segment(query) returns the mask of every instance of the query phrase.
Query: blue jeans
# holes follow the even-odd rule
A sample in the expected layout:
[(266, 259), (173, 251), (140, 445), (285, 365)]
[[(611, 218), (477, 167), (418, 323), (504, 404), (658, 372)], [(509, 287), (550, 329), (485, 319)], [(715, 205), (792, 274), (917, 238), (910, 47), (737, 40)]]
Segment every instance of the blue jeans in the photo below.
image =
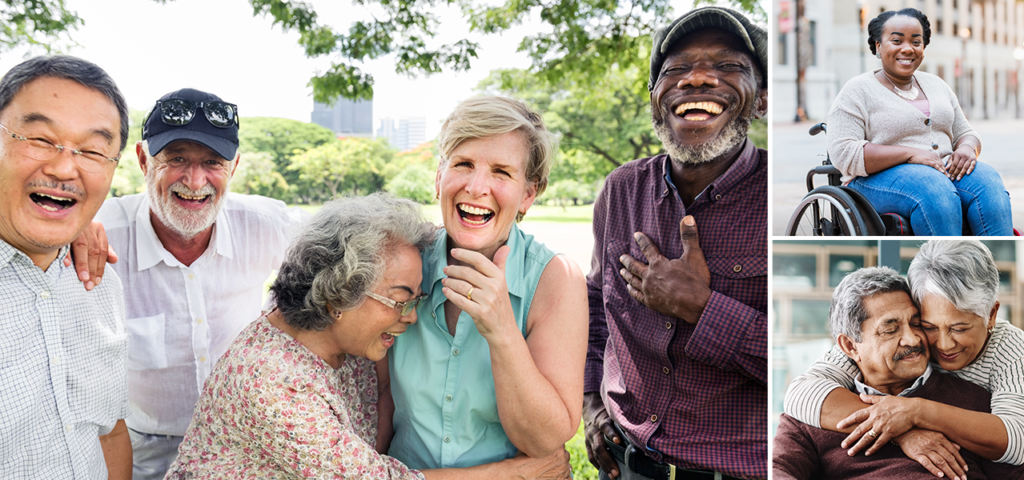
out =
[(914, 235), (931, 236), (959, 236), (964, 234), (963, 223), (965, 219), (973, 235), (1013, 236), (1012, 216), (1009, 195), (999, 175), (994, 168), (978, 161), (973, 172), (958, 181), (952, 181), (932, 167), (918, 164), (901, 164), (867, 176), (854, 179), (849, 186), (863, 194), (879, 213), (897, 213), (909, 219)]

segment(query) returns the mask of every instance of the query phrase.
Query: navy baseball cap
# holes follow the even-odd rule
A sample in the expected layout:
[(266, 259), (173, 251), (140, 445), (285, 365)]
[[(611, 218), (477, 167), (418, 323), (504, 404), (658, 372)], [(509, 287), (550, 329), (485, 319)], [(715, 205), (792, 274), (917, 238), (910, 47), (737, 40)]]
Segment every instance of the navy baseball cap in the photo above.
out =
[(165, 95), (157, 101), (157, 106), (162, 102), (174, 99), (185, 100), (196, 103), (197, 107), (191, 121), (182, 125), (174, 125), (163, 122), (161, 109), (155, 105), (145, 121), (142, 138), (147, 141), (150, 154), (155, 156), (168, 145), (179, 140), (193, 141), (209, 148), (225, 159), (234, 160), (239, 144), (238, 136), (239, 124), (237, 117), (237, 108), (234, 108), (234, 119), (228, 127), (218, 127), (211, 124), (202, 106), (197, 106), (202, 102), (223, 102), (218, 96), (190, 88), (186, 88)]

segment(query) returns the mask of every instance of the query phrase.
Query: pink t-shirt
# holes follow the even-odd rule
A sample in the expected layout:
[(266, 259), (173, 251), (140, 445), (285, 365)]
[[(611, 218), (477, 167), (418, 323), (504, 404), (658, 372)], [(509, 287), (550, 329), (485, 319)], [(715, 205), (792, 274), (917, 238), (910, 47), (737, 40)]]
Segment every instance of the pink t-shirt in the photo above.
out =
[(930, 109), (929, 102), (927, 98), (919, 100), (908, 100), (909, 103), (920, 111), (926, 116), (930, 116)]

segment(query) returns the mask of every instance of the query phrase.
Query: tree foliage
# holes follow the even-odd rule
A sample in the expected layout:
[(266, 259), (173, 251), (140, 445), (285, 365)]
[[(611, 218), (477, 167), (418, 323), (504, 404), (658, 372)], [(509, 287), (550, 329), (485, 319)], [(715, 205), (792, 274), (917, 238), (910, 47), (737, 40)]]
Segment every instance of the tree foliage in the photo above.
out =
[(48, 53), (61, 50), (64, 44), (71, 43), (67, 30), (76, 29), (85, 22), (75, 12), (67, 10), (64, 0), (0, 0), (0, 54), (21, 46), (42, 47)]
[(322, 201), (336, 197), (341, 191), (350, 191), (354, 195), (365, 194), (383, 188), (385, 181), (382, 169), (393, 158), (393, 150), (383, 139), (373, 140), (362, 138), (346, 138), (328, 142), (294, 156), (288, 169), (298, 173), (301, 184), (309, 194), (305, 200)]

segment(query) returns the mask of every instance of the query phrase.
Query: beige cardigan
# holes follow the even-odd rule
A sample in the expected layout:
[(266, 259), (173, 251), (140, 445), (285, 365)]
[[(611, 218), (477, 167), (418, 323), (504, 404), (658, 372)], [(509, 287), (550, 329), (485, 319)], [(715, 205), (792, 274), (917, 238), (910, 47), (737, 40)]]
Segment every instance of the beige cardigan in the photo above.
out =
[(842, 182), (846, 183), (859, 176), (866, 177), (864, 158), (864, 145), (868, 143), (884, 145), (902, 145), (931, 151), (933, 142), (938, 145), (937, 154), (944, 159), (953, 152), (953, 146), (962, 136), (972, 135), (980, 139), (963, 114), (953, 92), (940, 77), (919, 71), (915, 76), (929, 102), (931, 125), (925, 123), (928, 118), (919, 110), (879, 82), (873, 72), (867, 72), (853, 78), (846, 83), (833, 103), (827, 119), (828, 150), (832, 163), (843, 173)]

